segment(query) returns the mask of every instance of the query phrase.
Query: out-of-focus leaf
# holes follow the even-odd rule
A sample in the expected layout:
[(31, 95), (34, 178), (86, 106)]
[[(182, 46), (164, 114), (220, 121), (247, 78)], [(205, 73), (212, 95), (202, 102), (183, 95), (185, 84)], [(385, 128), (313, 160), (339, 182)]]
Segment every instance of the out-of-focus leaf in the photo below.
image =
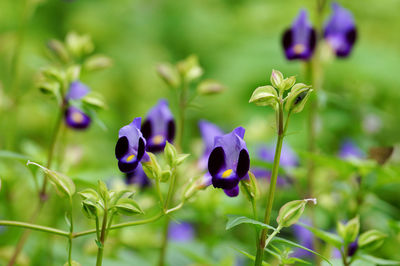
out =
[(304, 224), (302, 223), (297, 223), (300, 225), (304, 227), (310, 231), (316, 236), (326, 242), (331, 244), (337, 248), (340, 248), (342, 245), (342, 239), (338, 236), (334, 234), (318, 229)]
[(30, 158), (25, 155), (17, 153), (12, 151), (4, 150), (0, 150), (0, 158), (7, 159), (11, 159), (15, 160), (24, 161), (24, 162), (28, 160)]
[(400, 261), (388, 260), (380, 258), (365, 254), (364, 254), (356, 256), (358, 257), (362, 260), (367, 262), (371, 262), (377, 265), (400, 265)]
[(301, 245), (289, 240), (279, 237), (274, 237), (272, 240), (272, 242), (277, 242), (282, 243), (295, 247), (311, 252), (313, 254), (318, 256), (327, 262), (331, 265), (332, 265), (330, 261), (324, 256), (319, 253)]
[(230, 215), (228, 215), (228, 221), (226, 225), (226, 230), (228, 230), (240, 224), (252, 224), (256, 226), (261, 228), (265, 228), (273, 230), (277, 230), (275, 228), (271, 226), (255, 220), (249, 218), (244, 216)]
[[(255, 256), (254, 256), (250, 254), (245, 251), (239, 249), (233, 248), (237, 251), (253, 261), (255, 261)], [(263, 266), (267, 266), (272, 265), (264, 261), (262, 263)]]
[(67, 262), (63, 265), (66, 266), (71, 266), (69, 265), (74, 266), (81, 266), (81, 264), (80, 263), (75, 261), (71, 261), (71, 264), (68, 263), (70, 262)]
[(115, 206), (116, 210), (120, 213), (124, 215), (132, 215), (140, 213), (144, 213), (143, 212), (140, 207), (133, 199), (127, 198), (121, 198)]

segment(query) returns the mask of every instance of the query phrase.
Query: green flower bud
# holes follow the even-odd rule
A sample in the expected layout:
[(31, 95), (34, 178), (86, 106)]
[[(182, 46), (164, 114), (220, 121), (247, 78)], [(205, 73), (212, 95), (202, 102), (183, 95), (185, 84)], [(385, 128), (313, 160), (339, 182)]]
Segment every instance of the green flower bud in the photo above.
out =
[(282, 83), (284, 78), (282, 73), (281, 72), (276, 70), (272, 70), (272, 72), (270, 78), (271, 83), (274, 88), (281, 89)]
[(96, 219), (102, 211), (101, 211), (99, 206), (94, 202), (90, 200), (87, 199), (82, 201), (82, 208), (83, 212), (87, 218), (92, 219)]
[(285, 91), (293, 87), (296, 81), (296, 77), (295, 76), (291, 76), (291, 77), (284, 79), (282, 83), (281, 84), (281, 90), (284, 91)]
[(290, 112), (296, 113), (300, 112), (303, 110), (304, 106), (308, 99), (312, 91), (311, 86), (306, 85), (302, 83), (297, 83), (299, 84), (294, 85), (290, 93), (288, 94), (287, 99), (285, 106), (287, 112), (292, 111)]
[(147, 153), (150, 158), (151, 159), (147, 162), (142, 162), (142, 166), (144, 171), (149, 178), (156, 179), (160, 177), (161, 175), (161, 168), (157, 161), (156, 157), (153, 153), (147, 152)]
[(167, 63), (162, 63), (157, 66), (157, 71), (159, 75), (165, 82), (165, 83), (174, 88), (178, 87), (180, 84), (180, 79), (179, 74), (175, 66), (173, 66)]
[(172, 174), (173, 173), (169, 170), (164, 170), (163, 172), (162, 170), (160, 181), (163, 182), (167, 182), (171, 176)]
[(66, 46), (69, 52), (76, 57), (81, 57), (91, 53), (94, 49), (94, 46), (91, 39), (89, 35), (79, 35), (74, 32), (72, 32), (67, 34), (66, 39)]
[(377, 230), (370, 230), (361, 234), (358, 240), (358, 244), (360, 248), (368, 251), (372, 251), (377, 249), (378, 248), (383, 244), (384, 240), (387, 236), (387, 235)]
[(312, 201), (315, 205), (318, 201), (314, 198), (312, 199), (297, 200), (291, 201), (282, 206), (279, 212), (279, 214), (277, 218), (277, 221), (280, 227), (288, 227), (296, 223), (304, 212), (305, 206), (307, 202)]
[(106, 185), (103, 181), (99, 180), (98, 183), (98, 192), (100, 196), (103, 200), (104, 202), (108, 202), (110, 197), (107, 186)]
[(200, 66), (198, 61), (198, 57), (194, 55), (192, 55), (182, 61), (178, 62), (177, 67), (182, 77), (188, 82), (192, 81), (202, 76), (203, 74), (203, 70)]
[(128, 216), (136, 214), (143, 213), (143, 212), (140, 207), (133, 199), (129, 198), (121, 198), (118, 202), (114, 207), (116, 208), (117, 212), (123, 215), (127, 215)]
[(81, 67), (78, 65), (74, 65), (69, 67), (68, 68), (66, 72), (66, 78), (69, 83), (75, 81), (79, 79), (81, 71)]
[(102, 109), (108, 108), (107, 107), (104, 100), (104, 99), (102, 95), (94, 91), (90, 91), (89, 93), (85, 95), (82, 99), (82, 102), (90, 106), (90, 107)]
[(172, 167), (175, 165), (177, 156), (177, 152), (175, 147), (170, 143), (167, 140), (164, 150), (164, 155), (167, 163)]
[(278, 99), (277, 93), (274, 87), (268, 85), (266, 86), (262, 86), (257, 88), (253, 93), (249, 101), (249, 103), (254, 103), (259, 106), (266, 106), (270, 105), (274, 107), (279, 100)]
[(210, 80), (205, 80), (200, 83), (197, 88), (197, 93), (201, 95), (209, 95), (216, 94), (220, 93), (226, 89), (223, 85), (216, 81), (212, 80), (208, 79)]
[(346, 245), (349, 243), (354, 242), (357, 237), (359, 233), (360, 226), (359, 217), (357, 216), (349, 221), (345, 224), (339, 222), (337, 228), (338, 233), (343, 239)]
[(68, 52), (66, 48), (62, 42), (57, 40), (50, 40), (47, 44), (48, 47), (51, 52), (61, 61), (65, 63), (69, 61), (69, 56)]
[(94, 55), (85, 60), (83, 68), (89, 71), (91, 71), (100, 70), (108, 68), (112, 66), (113, 62), (109, 57), (101, 55)]
[(240, 183), (242, 190), (248, 199), (249, 200), (251, 201), (259, 196), (259, 190), (258, 183), (254, 175), (254, 174), (249, 171), (248, 173), (249, 177), (249, 179), (242, 179), (240, 182)]

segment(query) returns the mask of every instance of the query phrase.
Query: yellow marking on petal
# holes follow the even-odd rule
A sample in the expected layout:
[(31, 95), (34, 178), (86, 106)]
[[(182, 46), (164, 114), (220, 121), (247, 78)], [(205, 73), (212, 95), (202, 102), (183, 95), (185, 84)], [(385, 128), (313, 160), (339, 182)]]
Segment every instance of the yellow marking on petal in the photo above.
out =
[(127, 162), (131, 162), (135, 157), (135, 155), (131, 154), (133, 155), (130, 155), (127, 159), (126, 158)]
[(163, 143), (164, 139), (165, 138), (161, 135), (157, 135), (152, 138), (153, 143), (157, 145)]
[(296, 54), (300, 54), (304, 52), (306, 49), (306, 47), (302, 44), (296, 44), (293, 49)]
[(82, 123), (84, 121), (84, 117), (82, 113), (78, 112), (74, 111), (76, 112), (72, 112), (71, 117), (72, 120), (77, 123)]
[(229, 170), (224, 171), (222, 175), (222, 178), (227, 178), (232, 174), (233, 170), (231, 169), (227, 169)]

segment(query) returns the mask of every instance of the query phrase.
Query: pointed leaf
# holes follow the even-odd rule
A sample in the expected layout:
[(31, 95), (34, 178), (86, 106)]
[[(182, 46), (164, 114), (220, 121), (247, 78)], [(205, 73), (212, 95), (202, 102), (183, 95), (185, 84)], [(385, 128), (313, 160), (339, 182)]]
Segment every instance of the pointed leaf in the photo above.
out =
[(228, 221), (226, 225), (226, 230), (228, 230), (240, 224), (252, 224), (256, 226), (261, 228), (265, 228), (273, 230), (277, 230), (275, 228), (271, 226), (255, 220), (249, 218), (244, 216), (228, 215)]
[(316, 236), (326, 242), (331, 244), (337, 248), (340, 249), (342, 245), (342, 239), (338, 236), (334, 234), (315, 228), (304, 224), (302, 223), (297, 223), (300, 225), (304, 227), (310, 231)]

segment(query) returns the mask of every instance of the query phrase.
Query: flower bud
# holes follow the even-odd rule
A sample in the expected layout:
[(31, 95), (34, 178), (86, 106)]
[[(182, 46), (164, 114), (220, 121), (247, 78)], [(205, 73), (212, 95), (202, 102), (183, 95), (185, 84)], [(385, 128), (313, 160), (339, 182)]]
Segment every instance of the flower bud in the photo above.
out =
[(70, 32), (66, 37), (66, 46), (69, 52), (75, 56), (76, 57), (81, 57), (90, 53), (94, 50), (94, 46), (91, 39), (89, 35), (79, 35), (74, 32)]
[(170, 165), (172, 167), (175, 165), (177, 156), (177, 152), (175, 148), (172, 144), (167, 141), (164, 150), (164, 155), (166, 160), (169, 166)]
[(240, 181), (240, 184), (243, 192), (250, 201), (254, 200), (253, 199), (258, 197), (259, 193), (258, 183), (253, 173), (249, 172), (248, 171), (249, 178), (247, 179), (245, 178)]
[(108, 57), (101, 55), (96, 55), (89, 57), (84, 63), (84, 69), (91, 71), (100, 70), (108, 68), (111, 66), (112, 66), (112, 60)]
[(86, 200), (82, 201), (82, 207), (83, 213), (88, 217), (86, 218), (92, 219), (96, 219), (97, 216), (98, 218), (99, 212), (99, 208), (93, 201), (89, 200)]
[(289, 77), (283, 80), (283, 82), (281, 84), (281, 90), (284, 91), (285, 91), (293, 87), (296, 81), (296, 77), (294, 76), (290, 76), (292, 77)]
[(162, 63), (157, 66), (157, 71), (159, 75), (165, 82), (165, 83), (174, 88), (178, 87), (180, 84), (180, 78), (178, 73), (175, 67), (167, 63)]
[(270, 80), (273, 87), (278, 89), (280, 90), (282, 85), (283, 79), (283, 75), (280, 71), (274, 70), (273, 69), (271, 75)]
[(198, 94), (203, 95), (209, 95), (216, 94), (220, 93), (226, 89), (223, 85), (216, 81), (212, 80), (208, 79), (210, 80), (205, 80), (200, 83), (197, 88), (197, 90)]
[(313, 199), (296, 200), (292, 201), (289, 202), (282, 206), (279, 212), (277, 219), (279, 226), (284, 227), (288, 227), (298, 222), (299, 219), (303, 213), (307, 202), (312, 201), (315, 205), (317, 201), (314, 197)]
[(349, 221), (345, 224), (339, 222), (337, 230), (339, 235), (343, 238), (345, 244), (347, 244), (353, 242), (357, 238), (359, 231), (360, 226), (359, 217), (357, 216)]
[(161, 173), (161, 168), (157, 161), (156, 157), (153, 153), (147, 152), (148, 156), (149, 156), (150, 160), (146, 162), (142, 162), (142, 166), (145, 173), (149, 178), (155, 179), (160, 177)]
[(378, 248), (383, 244), (384, 240), (387, 236), (387, 235), (377, 230), (370, 230), (361, 234), (358, 240), (358, 244), (360, 248), (368, 251), (372, 251)]
[(312, 91), (311, 86), (306, 85), (302, 83), (297, 83), (299, 84), (294, 85), (291, 91), (288, 95), (287, 97), (287, 101), (285, 107), (287, 112), (291, 112), (296, 113), (300, 112), (303, 110), (304, 106), (308, 99)]
[(50, 40), (47, 44), (47, 45), (49, 49), (60, 61), (64, 62), (68, 62), (69, 58), (69, 56), (68, 52), (63, 43), (57, 40)]
[(257, 88), (253, 93), (249, 101), (249, 103), (254, 103), (258, 106), (266, 106), (270, 105), (274, 107), (276, 104), (278, 100), (277, 95), (277, 93), (274, 87), (268, 85), (266, 86), (262, 86)]
[(198, 57), (194, 55), (192, 55), (182, 61), (178, 62), (177, 67), (182, 77), (188, 82), (192, 81), (202, 76), (203, 74), (203, 70), (200, 66), (198, 61)]

